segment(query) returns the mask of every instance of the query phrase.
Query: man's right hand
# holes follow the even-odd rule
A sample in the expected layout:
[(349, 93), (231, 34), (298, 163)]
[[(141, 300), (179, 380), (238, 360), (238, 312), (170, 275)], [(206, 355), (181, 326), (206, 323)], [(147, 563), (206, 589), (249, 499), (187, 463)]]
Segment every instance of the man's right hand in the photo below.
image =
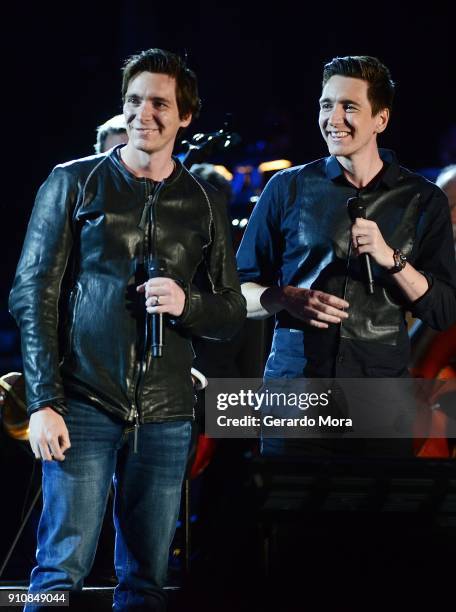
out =
[(67, 427), (62, 416), (55, 411), (51, 407), (46, 407), (35, 412), (31, 415), (29, 423), (29, 439), (32, 450), (36, 458), (50, 461), (54, 459), (60, 461), (65, 461), (64, 452), (71, 446)]
[(294, 317), (303, 320), (311, 326), (319, 328), (328, 328), (330, 323), (338, 324), (343, 320), (347, 319), (349, 315), (344, 309), (349, 308), (349, 303), (342, 299), (333, 295), (321, 291), (304, 288), (299, 288), (291, 286), (286, 286), (281, 288), (277, 287), (267, 289), (261, 296), (261, 303), (267, 309), (272, 308), (276, 312), (282, 309), (286, 310)]

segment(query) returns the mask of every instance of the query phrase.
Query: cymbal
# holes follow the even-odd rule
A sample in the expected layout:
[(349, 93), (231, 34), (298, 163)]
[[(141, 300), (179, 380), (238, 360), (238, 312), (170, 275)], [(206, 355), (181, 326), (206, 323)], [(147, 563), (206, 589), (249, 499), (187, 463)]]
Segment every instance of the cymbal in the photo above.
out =
[(18, 372), (10, 372), (0, 377), (0, 406), (2, 413), (3, 426), (7, 434), (15, 440), (24, 441), (28, 441), (29, 437), (29, 421), (25, 399), (25, 382), (22, 373)]

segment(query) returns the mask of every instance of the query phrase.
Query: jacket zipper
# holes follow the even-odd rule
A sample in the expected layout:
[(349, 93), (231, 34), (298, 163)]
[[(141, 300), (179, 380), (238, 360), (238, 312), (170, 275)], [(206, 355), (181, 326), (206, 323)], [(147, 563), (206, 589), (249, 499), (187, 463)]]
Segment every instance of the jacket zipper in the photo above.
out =
[[(149, 329), (150, 325), (149, 314), (146, 312), (144, 334), (144, 343), (135, 382), (134, 401), (132, 404), (128, 420), (134, 422), (134, 435), (133, 452), (137, 453), (139, 427), (142, 421), (139, 407), (140, 403), (140, 397), (143, 387), (148, 358), (149, 348)], [(147, 272), (148, 272), (152, 249), (155, 251), (155, 239), (156, 235), (155, 222), (155, 211), (154, 207), (161, 187), (161, 182), (155, 189), (153, 194), (149, 194), (149, 185), (146, 181), (146, 207), (148, 211), (145, 234), (147, 251), (145, 259)]]
[[(352, 248), (351, 237), (350, 237), (347, 251), (346, 266), (346, 270), (344, 283), (342, 299), (346, 301), (346, 295), (348, 283), (349, 276), (350, 260)], [(342, 328), (343, 321), (341, 321), (341, 326)]]
[(132, 403), (129, 416), (127, 421), (134, 421), (134, 435), (133, 452), (137, 454), (137, 443), (139, 424), (139, 413), (137, 407), (135, 403)]
[[(346, 296), (348, 284), (351, 252), (352, 250), (351, 235), (349, 235), (349, 239), (348, 243), (346, 263), (346, 269), (344, 283), (342, 298), (344, 300), (346, 300)], [(343, 320), (341, 320), (339, 327), (339, 332), (337, 342), (337, 347), (336, 360), (340, 362), (340, 356), (339, 354), (341, 342), (342, 329), (343, 325)]]
[(77, 282), (74, 287), (71, 294), (70, 298), (70, 302), (72, 302), (72, 312), (71, 319), (69, 324), (68, 337), (68, 342), (66, 350), (66, 354), (71, 354), (73, 349), (74, 339), (74, 328), (76, 319), (77, 311), (79, 305), (81, 294), (81, 289), (79, 283)]

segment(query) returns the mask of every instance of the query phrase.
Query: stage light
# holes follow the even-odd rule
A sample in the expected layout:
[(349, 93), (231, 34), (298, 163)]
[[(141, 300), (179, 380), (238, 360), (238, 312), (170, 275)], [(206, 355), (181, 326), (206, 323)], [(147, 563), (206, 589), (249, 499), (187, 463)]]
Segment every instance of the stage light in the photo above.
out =
[(288, 168), (292, 165), (291, 161), (284, 159), (280, 159), (278, 160), (274, 160), (261, 163), (258, 168), (260, 172), (264, 172), (277, 171), (283, 169)]
[(221, 165), (214, 165), (214, 170), (215, 170), (220, 174), (227, 180), (230, 181), (233, 179), (233, 175), (225, 166)]

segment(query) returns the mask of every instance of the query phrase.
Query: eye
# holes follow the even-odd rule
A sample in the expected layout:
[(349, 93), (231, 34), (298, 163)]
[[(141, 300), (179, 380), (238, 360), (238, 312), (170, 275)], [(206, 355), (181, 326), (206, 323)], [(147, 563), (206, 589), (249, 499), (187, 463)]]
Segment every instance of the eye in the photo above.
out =
[(346, 111), (352, 112), (357, 110), (357, 107), (351, 104), (348, 104), (344, 107)]
[(130, 95), (132, 96), (127, 96), (126, 101), (127, 103), (135, 105), (139, 104), (140, 102), (138, 97), (134, 95)]
[(323, 111), (330, 110), (331, 108), (331, 104), (326, 102), (320, 104), (320, 109)]

